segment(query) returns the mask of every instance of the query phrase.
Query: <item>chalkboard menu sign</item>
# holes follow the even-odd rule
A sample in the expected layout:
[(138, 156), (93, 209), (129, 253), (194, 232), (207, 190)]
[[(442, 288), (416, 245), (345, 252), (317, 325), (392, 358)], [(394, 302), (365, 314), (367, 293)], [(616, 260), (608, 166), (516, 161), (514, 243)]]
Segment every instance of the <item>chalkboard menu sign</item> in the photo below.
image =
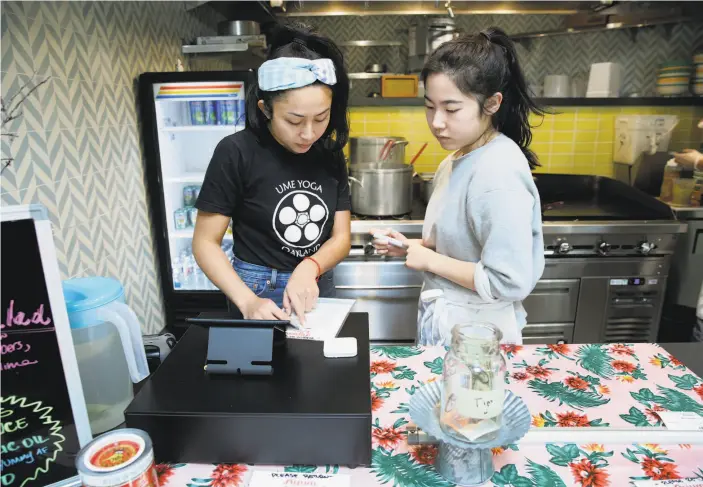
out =
[(1, 487), (21, 487), (75, 484), (77, 472), (73, 463), (76, 450), (91, 440), (90, 428), (77, 367), (56, 259), (50, 222), (41, 218), (43, 207), (26, 207), (3, 208), (1, 228), (1, 275), (0, 346), (1, 350), (0, 379)]

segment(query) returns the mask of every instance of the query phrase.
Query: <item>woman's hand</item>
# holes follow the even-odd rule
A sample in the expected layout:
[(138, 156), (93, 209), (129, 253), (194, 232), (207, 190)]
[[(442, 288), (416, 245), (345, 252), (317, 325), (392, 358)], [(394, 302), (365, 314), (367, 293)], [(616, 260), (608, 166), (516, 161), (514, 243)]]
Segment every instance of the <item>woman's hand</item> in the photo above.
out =
[(299, 318), (301, 325), (305, 325), (305, 313), (312, 311), (316, 306), (319, 295), (319, 290), (316, 279), (317, 277), (317, 265), (311, 260), (307, 259), (299, 263), (289, 278), (288, 283), (284, 291), (283, 308), (290, 314), (292, 310)]
[[(377, 254), (382, 255), (387, 255), (391, 257), (401, 257), (407, 255), (407, 250), (403, 248), (397, 247), (389, 244), (387, 240), (374, 239), (372, 242)], [(395, 239), (407, 245), (409, 241), (404, 235), (392, 229), (389, 228), (385, 229), (373, 229), (369, 232), (372, 236), (381, 235)]]
[(426, 271), (430, 270), (433, 259), (437, 256), (436, 252), (422, 245), (422, 243), (418, 240), (407, 240), (408, 247), (407, 252), (406, 265), (408, 268), (420, 271)]
[(281, 320), (288, 321), (290, 318), (289, 314), (279, 308), (271, 299), (259, 298), (252, 293), (251, 298), (246, 300), (244, 306), (241, 307), (240, 311), (242, 312), (244, 319), (263, 320)]
[(690, 149), (685, 149), (681, 152), (675, 152), (674, 155), (675, 162), (685, 168), (697, 170), (703, 170), (703, 154), (696, 150)]

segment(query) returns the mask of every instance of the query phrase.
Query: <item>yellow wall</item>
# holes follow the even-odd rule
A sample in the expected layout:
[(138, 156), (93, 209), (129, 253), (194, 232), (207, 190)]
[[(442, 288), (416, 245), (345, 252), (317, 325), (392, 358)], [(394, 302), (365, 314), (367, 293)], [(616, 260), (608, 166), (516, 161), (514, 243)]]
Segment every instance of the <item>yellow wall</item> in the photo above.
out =
[[(613, 175), (612, 157), (614, 137), (614, 119), (620, 115), (645, 114), (664, 114), (677, 115), (681, 121), (673, 133), (669, 149), (674, 150), (690, 147), (698, 148), (703, 139), (703, 131), (694, 126), (703, 116), (703, 107), (557, 107), (552, 110), (558, 113), (546, 116), (542, 123), (538, 118), (533, 120), (533, 124), (539, 124), (533, 131), (532, 149), (536, 152), (542, 165), (537, 172)], [(430, 143), (416, 163), (417, 172), (433, 172), (447, 153), (440, 146), (429, 130), (425, 118), (424, 107), (355, 107), (350, 110), (351, 136), (371, 135), (376, 136), (405, 136), (410, 142), (406, 150), (407, 163), (426, 141)]]

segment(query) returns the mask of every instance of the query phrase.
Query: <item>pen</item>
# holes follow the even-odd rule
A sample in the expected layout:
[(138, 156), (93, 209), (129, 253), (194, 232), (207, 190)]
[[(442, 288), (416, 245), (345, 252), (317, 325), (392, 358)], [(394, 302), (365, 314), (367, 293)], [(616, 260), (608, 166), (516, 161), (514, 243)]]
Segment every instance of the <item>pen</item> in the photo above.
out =
[(408, 248), (407, 244), (404, 243), (398, 240), (391, 237), (380, 234), (374, 234), (374, 239), (381, 241), (385, 241), (388, 244), (396, 247), (406, 249)]

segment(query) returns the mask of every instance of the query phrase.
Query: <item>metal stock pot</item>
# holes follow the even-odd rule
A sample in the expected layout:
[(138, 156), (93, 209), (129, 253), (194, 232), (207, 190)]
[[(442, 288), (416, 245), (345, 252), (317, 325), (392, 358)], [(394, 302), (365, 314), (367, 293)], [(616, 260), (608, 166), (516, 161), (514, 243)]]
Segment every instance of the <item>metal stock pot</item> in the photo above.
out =
[(357, 214), (369, 216), (386, 216), (403, 215), (411, 212), (412, 206), (412, 181), (413, 169), (410, 165), (387, 163), (367, 163), (363, 164), (351, 164), (349, 171), (352, 211)]
[[(365, 136), (363, 137), (351, 137), (349, 143), (350, 164), (380, 162), (398, 164), (404, 164), (405, 160), (405, 148), (408, 142), (404, 137), (375, 137)], [(392, 141), (392, 145), (385, 160), (380, 160), (381, 153), (384, 147), (390, 141)]]

